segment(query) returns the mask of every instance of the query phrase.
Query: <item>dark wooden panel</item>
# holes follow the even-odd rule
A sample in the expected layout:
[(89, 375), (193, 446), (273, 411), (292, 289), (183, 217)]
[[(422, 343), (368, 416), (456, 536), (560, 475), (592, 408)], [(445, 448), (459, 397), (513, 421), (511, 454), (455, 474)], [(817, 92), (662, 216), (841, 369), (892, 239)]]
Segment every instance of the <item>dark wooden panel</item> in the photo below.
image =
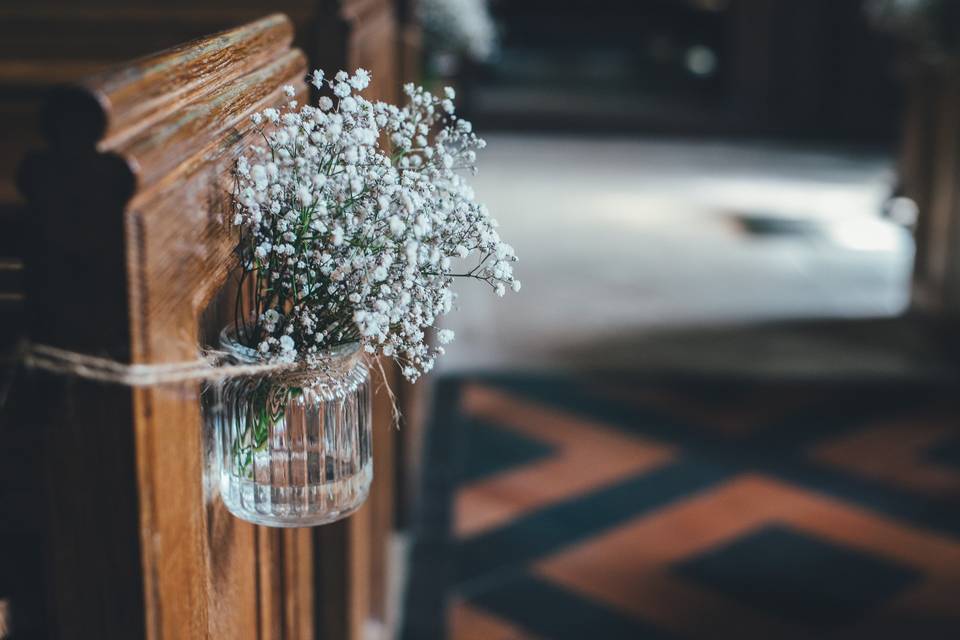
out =
[(900, 163), (901, 183), (904, 194), (916, 200), (920, 214), (916, 231), (917, 249), (915, 260), (913, 301), (917, 310), (938, 315), (953, 316), (960, 314), (960, 253), (957, 248), (960, 241), (960, 194), (955, 177), (960, 169), (960, 84), (957, 80), (957, 61), (939, 60), (914, 60), (908, 71), (909, 107), (905, 121)]
[[(232, 239), (222, 219), (229, 207), (230, 167), (251, 134), (248, 113), (279, 101), (283, 84), (294, 84), (304, 96), (305, 59), (290, 47), (293, 26), (282, 15), (273, 17), (85, 80), (60, 94), (47, 113), (48, 151), (31, 156), (24, 165), (22, 185), (30, 204), (26, 289), (32, 339), (144, 364), (195, 357), (201, 316), (225, 282), (232, 265)], [(50, 436), (46, 449), (49, 465), (53, 636), (67, 638), (203, 638), (306, 637), (313, 620), (311, 583), (309, 536), (264, 533), (229, 516), (205, 482), (205, 455), (197, 384), (178, 384), (134, 390), (54, 379), (32, 391), (38, 397), (53, 394), (43, 423)]]

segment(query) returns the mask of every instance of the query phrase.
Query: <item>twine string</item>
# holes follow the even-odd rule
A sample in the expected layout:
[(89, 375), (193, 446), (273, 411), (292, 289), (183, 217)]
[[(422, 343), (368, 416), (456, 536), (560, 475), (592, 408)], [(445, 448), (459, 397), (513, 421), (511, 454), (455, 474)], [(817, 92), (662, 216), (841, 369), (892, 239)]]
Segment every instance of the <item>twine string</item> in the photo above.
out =
[(306, 369), (302, 363), (236, 363), (227, 353), (210, 349), (200, 351), (197, 360), (168, 363), (144, 364), (128, 364), (108, 358), (76, 352), (52, 346), (24, 341), (17, 348), (12, 359), (14, 365), (20, 364), (28, 369), (41, 370), (56, 374), (133, 387), (148, 387), (171, 383), (193, 381), (215, 381), (232, 378), (288, 372), (301, 372), (321, 378), (335, 378), (347, 374), (363, 357), (359, 351), (346, 358), (328, 359), (315, 369)]
[[(213, 382), (233, 378), (266, 375), (294, 374), (298, 376), (314, 377), (317, 383), (332, 382), (347, 376), (364, 357), (363, 350), (358, 350), (346, 358), (329, 358), (316, 368), (307, 368), (301, 363), (236, 363), (227, 353), (211, 349), (201, 350), (196, 360), (168, 363), (146, 364), (128, 364), (111, 359), (72, 351), (52, 346), (22, 341), (14, 353), (8, 379), (0, 381), (0, 410), (6, 405), (19, 366), (32, 370), (40, 370), (59, 375), (137, 388), (152, 387), (165, 384), (195, 381)], [(390, 385), (379, 358), (375, 364), (380, 368), (382, 385), (386, 387), (395, 425), (399, 427), (400, 415), (396, 396)]]
[(224, 364), (227, 360), (223, 354), (211, 351), (202, 351), (197, 360), (182, 362), (150, 364), (127, 364), (107, 358), (79, 353), (43, 344), (28, 344), (22, 352), (21, 361), (26, 368), (42, 370), (52, 373), (133, 387), (147, 387), (170, 383), (192, 381), (213, 381), (229, 378), (271, 373), (295, 369), (299, 365), (287, 363)]

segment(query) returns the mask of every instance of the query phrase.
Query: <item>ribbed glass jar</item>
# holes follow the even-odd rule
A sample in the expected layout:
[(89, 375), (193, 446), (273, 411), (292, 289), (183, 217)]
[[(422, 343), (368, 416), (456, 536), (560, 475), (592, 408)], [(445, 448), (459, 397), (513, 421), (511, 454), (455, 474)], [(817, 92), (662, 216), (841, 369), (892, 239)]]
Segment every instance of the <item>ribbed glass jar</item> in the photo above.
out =
[[(366, 500), (372, 480), (371, 394), (369, 372), (356, 344), (339, 346), (328, 353), (331, 370), (324, 372), (297, 370), (227, 379), (211, 387), (215, 396), (206, 413), (216, 434), (220, 494), (225, 505), (236, 517), (258, 524), (279, 527), (313, 526), (333, 522), (354, 512)], [(238, 364), (260, 363), (257, 352), (236, 342), (231, 327), (221, 332), (221, 348)]]

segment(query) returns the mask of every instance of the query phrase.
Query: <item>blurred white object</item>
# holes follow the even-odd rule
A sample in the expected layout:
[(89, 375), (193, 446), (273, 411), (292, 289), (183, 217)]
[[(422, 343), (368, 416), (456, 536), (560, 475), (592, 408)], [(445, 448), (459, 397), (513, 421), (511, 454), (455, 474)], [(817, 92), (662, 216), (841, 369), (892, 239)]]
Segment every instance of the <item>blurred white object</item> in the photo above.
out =
[(917, 204), (913, 199), (906, 197), (894, 197), (889, 200), (885, 207), (886, 216), (892, 221), (908, 229), (912, 229), (916, 226), (919, 216), (919, 208)]
[(688, 49), (686, 53), (686, 65), (688, 70), (695, 75), (702, 77), (708, 77), (714, 75), (717, 69), (718, 63), (717, 56), (712, 49), (702, 45), (697, 45)]
[(487, 0), (421, 0), (419, 4), (420, 16), (429, 48), (437, 52), (453, 52), (460, 53), (476, 61), (483, 61), (490, 58), (496, 48), (496, 33)]
[[(522, 294), (499, 300), (480, 288), (465, 287), (444, 326), (456, 332), (457, 342), (438, 365), (443, 372), (512, 369), (552, 370), (589, 365), (646, 366), (648, 341), (641, 350), (628, 347), (665, 331), (765, 324), (785, 321), (890, 317), (901, 313), (909, 306), (913, 248), (910, 232), (882, 217), (881, 210), (890, 193), (891, 159), (885, 155), (741, 141), (644, 139), (504, 134), (489, 135), (480, 173), (472, 180), (479, 198), (488, 204), (523, 260), (518, 265), (524, 284)], [(803, 233), (756, 233), (743, 228), (742, 215), (753, 214), (811, 231)], [(745, 366), (757, 360), (751, 346), (741, 356)]]

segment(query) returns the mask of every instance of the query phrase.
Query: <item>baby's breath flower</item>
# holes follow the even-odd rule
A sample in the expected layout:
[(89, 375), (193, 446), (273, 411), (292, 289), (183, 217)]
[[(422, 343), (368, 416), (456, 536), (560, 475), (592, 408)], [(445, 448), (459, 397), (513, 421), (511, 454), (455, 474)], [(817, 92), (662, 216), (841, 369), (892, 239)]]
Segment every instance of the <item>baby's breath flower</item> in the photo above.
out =
[(360, 91), (367, 88), (370, 82), (370, 76), (368, 71), (362, 68), (358, 68), (354, 73), (354, 76), (349, 81), (349, 83), (355, 90)]
[[(329, 80), (319, 69), (311, 75), (311, 85), (334, 96), (321, 96), (316, 107), (298, 105), (291, 99), (278, 109), (266, 109), (250, 116), (266, 145), (252, 145), (237, 162), (234, 225), (240, 229), (239, 253), (245, 270), (256, 271), (253, 325), (244, 327), (241, 337), (270, 361), (316, 364), (328, 348), (346, 342), (361, 341), (365, 352), (395, 358), (411, 381), (433, 368), (436, 357), (454, 337), (452, 330), (436, 330), (437, 347), (429, 344), (439, 318), (451, 310), (455, 299), (451, 284), (459, 277), (484, 281), (499, 295), (521, 289), (513, 274), (514, 249), (500, 239), (495, 223), (463, 176), (475, 170), (476, 152), (486, 144), (473, 133), (469, 122), (454, 116), (455, 91), (446, 88), (442, 98), (412, 84), (405, 85), (406, 106), (367, 101), (358, 92), (370, 85), (369, 73), (360, 68), (351, 76), (342, 70)], [(288, 99), (296, 94), (293, 87), (283, 87)]]

